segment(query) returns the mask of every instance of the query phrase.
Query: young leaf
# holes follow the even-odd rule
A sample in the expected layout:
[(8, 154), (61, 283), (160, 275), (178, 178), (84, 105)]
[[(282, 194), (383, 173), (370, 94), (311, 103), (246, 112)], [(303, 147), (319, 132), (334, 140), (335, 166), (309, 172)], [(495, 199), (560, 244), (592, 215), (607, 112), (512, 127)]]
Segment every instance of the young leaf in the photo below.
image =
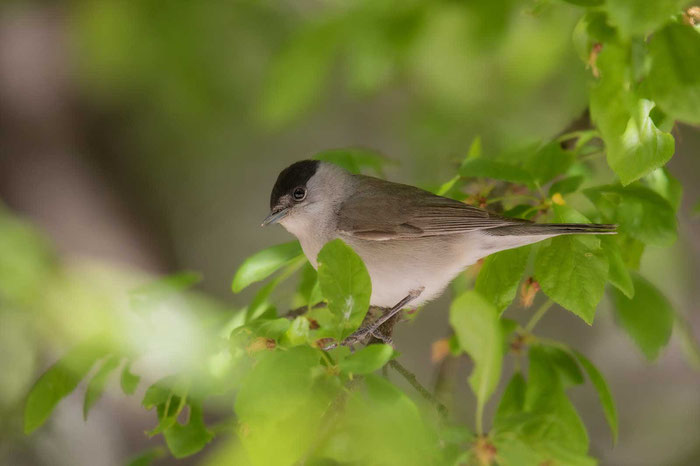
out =
[(564, 388), (573, 385), (581, 385), (584, 381), (584, 377), (575, 358), (568, 352), (555, 346), (542, 346), (542, 349), (547, 352), (548, 358), (555, 367), (561, 378)]
[(505, 423), (509, 417), (521, 413), (524, 409), (525, 402), (526, 384), (524, 377), (520, 372), (516, 372), (508, 383), (500, 401), (494, 419), (494, 429), (499, 430), (504, 427)]
[(613, 443), (616, 443), (618, 434), (618, 423), (616, 407), (614, 400), (607, 384), (604, 378), (597, 368), (593, 365), (591, 361), (578, 351), (573, 352), (586, 372), (597, 392), (607, 421), (610, 427), (613, 437)]
[(607, 0), (606, 7), (610, 20), (613, 25), (617, 26), (624, 37), (628, 38), (635, 35), (644, 35), (654, 30), (658, 27), (671, 20), (672, 15), (679, 13), (682, 6), (688, 3), (686, 0), (656, 0), (648, 2), (631, 2), (627, 0)]
[(342, 340), (360, 326), (368, 310), (371, 293), (371, 281), (366, 268), (360, 257), (340, 239), (336, 239), (326, 244), (318, 254), (318, 273), (321, 289), (330, 309), (339, 321), (340, 339)]
[(623, 185), (627, 185), (665, 164), (674, 153), (674, 140), (671, 135), (658, 129), (649, 115), (654, 106), (653, 102), (639, 98), (630, 91), (631, 82), (633, 78), (627, 49), (610, 42), (601, 50), (596, 63), (600, 69), (601, 77), (591, 90), (590, 105), (591, 117), (599, 128), (606, 146), (608, 164), (620, 179)]
[(288, 330), (291, 325), (290, 321), (287, 318), (282, 317), (274, 319), (263, 319), (261, 318), (254, 321), (247, 325), (246, 328), (251, 330), (256, 336), (274, 339), (277, 340)]
[(392, 358), (394, 351), (390, 345), (384, 344), (372, 344), (352, 354), (340, 361), (338, 365), (341, 370), (346, 373), (359, 374), (369, 374), (381, 368)]
[[(250, 462), (254, 464), (295, 464), (316, 442), (323, 415), (340, 387), (334, 383), (338, 378), (329, 376), (325, 368), (320, 365), (321, 352), (306, 346), (297, 346), (285, 351), (262, 352), (257, 362), (242, 380), (235, 402), (235, 411), (238, 421), (245, 433), (238, 438), (245, 449)], [(274, 448), (270, 447), (274, 438)]]
[(232, 282), (232, 289), (234, 293), (238, 293), (251, 284), (266, 278), (282, 267), (288, 264), (295, 259), (301, 256), (302, 252), (300, 245), (297, 241), (281, 244), (258, 252), (246, 259), (236, 272)]
[(607, 156), (609, 165), (619, 177), (623, 185), (627, 185), (658, 168), (664, 165), (673, 156), (675, 149), (675, 143), (672, 135), (658, 129), (649, 115), (654, 106), (653, 102), (642, 99), (638, 103), (626, 125), (624, 132), (616, 138), (608, 142)]
[(638, 346), (649, 361), (655, 360), (661, 351), (668, 343), (673, 329), (674, 315), (671, 305), (664, 295), (653, 285), (638, 274), (633, 272), (633, 278), (635, 294), (631, 300), (616, 290), (612, 289), (615, 313), (618, 323), (629, 335)]
[(127, 466), (151, 466), (153, 462), (166, 456), (166, 450), (162, 447), (156, 447), (143, 452), (142, 452), (128, 460)]
[(548, 440), (576, 453), (586, 453), (588, 446), (588, 437), (585, 427), (573, 406), (566, 396), (562, 382), (558, 374), (556, 362), (552, 360), (549, 352), (546, 348), (539, 346), (532, 346), (529, 351), (529, 368), (527, 390), (525, 400), (525, 410), (537, 415), (543, 416), (539, 430), (545, 434)]
[(598, 302), (602, 298), (607, 277), (608, 265), (602, 250), (589, 248), (586, 244), (571, 236), (554, 237), (550, 243), (540, 248), (535, 259), (535, 276), (545, 294), (557, 303), (580, 317), (588, 324), (592, 324)]
[(670, 173), (666, 167), (655, 170), (649, 174), (644, 180), (648, 186), (662, 197), (667, 200), (674, 210), (677, 212), (681, 205), (683, 189), (681, 183), (673, 176)]
[(602, 247), (605, 252), (608, 259), (609, 266), (608, 275), (608, 280), (630, 299), (634, 296), (634, 285), (629, 271), (625, 263), (616, 238), (609, 236), (601, 238)]
[(134, 393), (140, 381), (140, 376), (136, 375), (131, 372), (131, 362), (130, 360), (125, 363), (121, 373), (120, 384), (123, 391), (126, 395), (130, 395)]
[(651, 59), (651, 67), (647, 81), (652, 97), (664, 110), (675, 118), (688, 123), (700, 124), (700, 31), (688, 25), (682, 24), (670, 24), (660, 31), (653, 34), (649, 42), (649, 55)]
[(496, 387), (500, 378), (503, 355), (503, 336), (499, 320), (499, 314), (496, 308), (476, 291), (467, 291), (454, 300), (450, 309), (450, 323), (456, 334), (461, 348), (468, 353), (474, 362), (474, 368), (469, 378), (470, 385), (477, 398), (477, 403), (483, 407)]
[(83, 414), (84, 420), (87, 420), (89, 411), (101, 397), (104, 390), (105, 384), (108, 377), (117, 367), (119, 364), (119, 357), (115, 355), (109, 355), (104, 361), (94, 376), (89, 381), (85, 395), (83, 409)]
[(290, 345), (294, 346), (303, 344), (307, 342), (309, 336), (310, 326), (309, 320), (303, 316), (298, 316), (293, 321), (285, 333), (286, 340)]
[(301, 270), (301, 276), (297, 291), (303, 305), (306, 305), (312, 307), (323, 299), (318, 282), (318, 276), (317, 272), (309, 262), (306, 262)]
[(189, 419), (187, 423), (183, 425), (177, 422), (163, 431), (164, 438), (170, 451), (175, 458), (181, 458), (192, 455), (202, 449), (213, 438), (213, 434), (207, 429), (203, 421), (201, 404), (193, 401), (189, 401)]
[(677, 236), (677, 222), (674, 209), (668, 201), (652, 190), (640, 184), (624, 187), (616, 185), (601, 186), (587, 189), (583, 192), (601, 209), (602, 203), (606, 202), (613, 207), (612, 220), (619, 225), (619, 231), (645, 243), (660, 246), (667, 246), (673, 243)]
[(491, 255), (486, 258), (477, 278), (475, 288), (482, 296), (495, 305), (500, 314), (510, 305), (516, 295), (519, 283), (525, 271), (530, 253), (530, 245), (518, 248), (502, 251)]
[(24, 413), (24, 430), (28, 435), (44, 423), (60, 400), (72, 392), (89, 371), (93, 364), (105, 354), (105, 349), (91, 342), (79, 345), (71, 350), (60, 360), (48, 369), (35, 383), (30, 392), (26, 401)]

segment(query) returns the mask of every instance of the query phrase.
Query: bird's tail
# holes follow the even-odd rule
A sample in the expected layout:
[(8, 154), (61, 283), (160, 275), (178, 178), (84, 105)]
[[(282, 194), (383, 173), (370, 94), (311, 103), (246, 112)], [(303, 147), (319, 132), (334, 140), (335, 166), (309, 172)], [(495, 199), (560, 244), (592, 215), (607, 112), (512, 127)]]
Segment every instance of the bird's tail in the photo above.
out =
[(484, 233), (495, 236), (534, 236), (539, 235), (550, 236), (554, 236), (570, 234), (616, 234), (617, 225), (611, 224), (585, 224), (569, 223), (551, 224), (529, 223), (518, 223), (516, 224), (504, 226), (483, 230)]

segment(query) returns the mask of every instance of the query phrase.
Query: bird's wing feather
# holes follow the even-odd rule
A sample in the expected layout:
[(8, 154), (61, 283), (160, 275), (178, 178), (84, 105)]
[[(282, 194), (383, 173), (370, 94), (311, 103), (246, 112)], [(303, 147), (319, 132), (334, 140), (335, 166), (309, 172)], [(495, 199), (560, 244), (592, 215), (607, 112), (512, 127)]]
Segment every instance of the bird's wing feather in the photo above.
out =
[(505, 218), (476, 207), (451, 199), (439, 196), (415, 187), (390, 182), (375, 178), (356, 175), (356, 189), (352, 195), (340, 205), (338, 216), (338, 229), (347, 235), (370, 240), (382, 240), (454, 234), (531, 222), (522, 220)]

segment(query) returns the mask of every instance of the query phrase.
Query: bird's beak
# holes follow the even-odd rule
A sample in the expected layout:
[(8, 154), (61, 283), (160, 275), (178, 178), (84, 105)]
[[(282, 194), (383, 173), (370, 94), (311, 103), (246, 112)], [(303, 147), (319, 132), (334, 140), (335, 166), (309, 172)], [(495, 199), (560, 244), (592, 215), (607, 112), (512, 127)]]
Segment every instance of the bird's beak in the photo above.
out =
[(273, 210), (265, 219), (260, 226), (265, 226), (276, 223), (285, 217), (289, 213), (289, 208), (284, 208), (280, 210)]

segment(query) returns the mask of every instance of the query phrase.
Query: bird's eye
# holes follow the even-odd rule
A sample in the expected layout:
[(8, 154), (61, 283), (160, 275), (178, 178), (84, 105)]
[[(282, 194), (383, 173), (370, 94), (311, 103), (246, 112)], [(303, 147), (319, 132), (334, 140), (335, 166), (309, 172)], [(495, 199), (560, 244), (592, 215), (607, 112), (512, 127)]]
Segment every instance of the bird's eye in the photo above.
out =
[(298, 188), (295, 188), (292, 194), (293, 197), (295, 201), (299, 202), (303, 200), (306, 196), (307, 193), (305, 188), (301, 187), (296, 187)]

